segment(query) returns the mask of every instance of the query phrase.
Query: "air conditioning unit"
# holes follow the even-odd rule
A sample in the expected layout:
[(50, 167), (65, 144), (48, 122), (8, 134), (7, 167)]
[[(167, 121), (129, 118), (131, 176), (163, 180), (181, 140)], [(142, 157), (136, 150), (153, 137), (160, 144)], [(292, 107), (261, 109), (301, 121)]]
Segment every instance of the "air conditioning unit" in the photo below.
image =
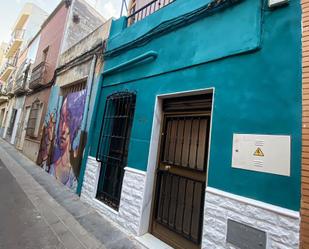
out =
[(288, 0), (268, 0), (268, 6), (271, 8), (276, 7), (281, 5), (286, 4), (290, 1)]

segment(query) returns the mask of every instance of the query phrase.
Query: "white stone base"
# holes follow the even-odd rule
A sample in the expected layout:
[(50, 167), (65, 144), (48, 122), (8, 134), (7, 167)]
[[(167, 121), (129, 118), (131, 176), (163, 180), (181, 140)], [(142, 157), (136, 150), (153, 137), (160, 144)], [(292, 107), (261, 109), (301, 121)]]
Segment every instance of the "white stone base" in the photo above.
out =
[(96, 194), (100, 170), (100, 163), (98, 163), (94, 157), (88, 157), (88, 159), (82, 189), (81, 198), (87, 202), (96, 209), (99, 213), (113, 221), (117, 223), (124, 228), (130, 232), (135, 235), (139, 235), (139, 231), (141, 222), (142, 209), (145, 184), (146, 173), (145, 172), (127, 167), (125, 169), (125, 173), (123, 181), (119, 210), (117, 211), (114, 210), (95, 198)]
[(242, 223), (266, 232), (267, 236), (267, 248), (276, 249), (299, 249), (299, 228), (300, 222), (299, 213), (297, 212), (278, 207), (261, 202), (227, 193), (219, 190), (208, 187), (206, 190), (204, 214), (204, 220), (202, 246), (203, 249), (211, 249), (236, 248), (226, 242), (227, 220), (230, 219)]
[[(202, 249), (228, 249), (237, 248), (225, 242), (226, 241), (227, 223), (228, 219), (236, 221), (266, 232), (267, 238), (267, 249), (299, 249), (299, 232), (300, 218), (298, 212), (293, 211), (247, 198), (235, 195), (209, 187), (207, 187), (205, 197), (202, 245)], [(145, 232), (143, 227), (149, 224), (149, 215), (142, 215), (148, 205), (145, 204), (150, 203), (152, 190), (149, 194), (149, 181), (146, 187), (146, 172), (126, 167), (124, 176), (119, 210), (115, 211), (100, 201), (95, 198), (100, 170), (100, 164), (92, 157), (88, 157), (87, 165), (82, 189), (81, 198), (87, 202), (92, 206), (103, 216), (118, 224), (127, 231), (136, 236), (142, 236)]]

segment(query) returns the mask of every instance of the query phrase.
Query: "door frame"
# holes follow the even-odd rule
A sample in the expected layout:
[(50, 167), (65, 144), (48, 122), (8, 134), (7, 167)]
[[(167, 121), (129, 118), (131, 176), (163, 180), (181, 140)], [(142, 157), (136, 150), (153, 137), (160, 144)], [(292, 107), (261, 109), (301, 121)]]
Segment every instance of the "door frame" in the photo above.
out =
[(19, 145), (18, 145), (20, 150), (23, 150), (24, 143), (26, 136), (26, 130), (28, 125), (29, 115), (30, 117), (31, 106), (25, 106), (25, 112), (23, 117), (21, 129), (22, 129), (20, 139)]
[[(157, 165), (158, 167), (161, 139), (160, 141), (161, 136), (160, 136), (162, 129), (163, 125), (164, 115), (162, 105), (164, 99), (176, 97), (181, 97), (211, 93), (213, 94), (212, 103), (210, 122), (209, 134), (208, 155), (210, 155), (211, 145), (212, 125), (213, 116), (213, 112), (215, 97), (215, 87), (209, 87), (209, 88), (190, 90), (186, 91), (176, 92), (161, 94), (156, 95), (153, 118), (152, 130), (151, 135), (148, 158), (146, 179), (143, 200), (142, 212), (138, 236), (145, 234), (151, 231), (152, 212), (154, 203), (153, 202), (153, 197), (155, 194), (155, 185), (156, 171)], [(209, 167), (207, 167), (206, 172), (206, 179), (205, 184), (207, 189), (208, 177), (208, 173)], [(207, 161), (208, 166), (210, 157), (210, 156), (208, 156)], [(202, 229), (202, 233), (203, 235), (204, 226)]]

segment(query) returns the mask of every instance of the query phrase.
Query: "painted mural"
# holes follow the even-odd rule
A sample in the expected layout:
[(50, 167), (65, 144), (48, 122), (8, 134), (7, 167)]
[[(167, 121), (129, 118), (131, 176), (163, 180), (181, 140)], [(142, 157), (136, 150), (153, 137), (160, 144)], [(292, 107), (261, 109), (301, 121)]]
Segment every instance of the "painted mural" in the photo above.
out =
[[(41, 160), (40, 165), (48, 172), (65, 185), (71, 188), (75, 189), (77, 185), (77, 180), (79, 175), (80, 167), (84, 145), (81, 127), (86, 97), (86, 89), (78, 92), (68, 94), (63, 100), (59, 100), (58, 104), (54, 103), (54, 109), (48, 113), (48, 116), (45, 121), (44, 134), (41, 144), (40, 156)], [(59, 102), (62, 103), (60, 106)]]
[(48, 108), (45, 118), (43, 127), (42, 136), (39, 153), (38, 155), (37, 164), (39, 165), (48, 172), (52, 161), (52, 155), (54, 147), (56, 130), (57, 124), (57, 117), (59, 117), (59, 110), (61, 109), (62, 97), (58, 98), (59, 94), (60, 88), (54, 85), (51, 90), (49, 101)]
[(53, 151), (53, 147), (55, 138), (56, 118), (56, 115), (57, 111), (55, 110), (56, 111), (47, 114), (47, 120), (45, 120), (45, 123), (43, 127), (43, 134), (41, 142), (39, 154), (38, 159), (38, 164), (48, 172), (51, 164), (51, 160)]

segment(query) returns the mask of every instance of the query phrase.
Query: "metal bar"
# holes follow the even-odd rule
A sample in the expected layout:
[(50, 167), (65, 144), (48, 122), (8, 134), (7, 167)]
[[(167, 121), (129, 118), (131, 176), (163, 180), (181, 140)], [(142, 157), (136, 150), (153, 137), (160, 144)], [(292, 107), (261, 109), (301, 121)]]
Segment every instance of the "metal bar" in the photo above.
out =
[(126, 18), (129, 18), (142, 11), (149, 6), (158, 1), (159, 0), (154, 0), (150, 2), (139, 9), (137, 10), (133, 13)]
[(188, 181), (189, 180), (185, 179), (185, 188), (184, 197), (183, 212), (182, 217), (181, 228), (181, 232), (184, 233), (183, 230), (183, 225), (185, 212), (186, 206), (186, 201), (187, 187)]
[(191, 144), (192, 140), (192, 130), (193, 122), (194, 118), (192, 116), (191, 120), (190, 127), (189, 144), (188, 152), (187, 167), (191, 168), (190, 167), (189, 163), (190, 159)]
[(162, 188), (162, 192), (160, 193), (161, 205), (159, 208), (159, 213), (161, 214), (160, 217), (160, 219), (163, 223), (163, 210), (165, 199), (165, 191), (166, 183), (167, 179), (166, 178), (167, 176), (163, 174), (161, 174), (162, 179), (163, 177), (162, 181), (163, 179)]
[(183, 154), (183, 150), (185, 137), (185, 133), (186, 123), (186, 119), (184, 118), (183, 132), (182, 141), (181, 154), (180, 165), (184, 165), (182, 164)]
[(170, 213), (171, 203), (172, 194), (173, 186), (173, 175), (170, 175), (171, 180), (170, 187), (169, 199), (168, 206), (168, 210), (167, 221), (168, 226), (169, 224)]
[(200, 127), (201, 119), (199, 116), (198, 120), (199, 120), (198, 126), (197, 137), (196, 146), (196, 150), (195, 165), (195, 169), (197, 169), (198, 152), (199, 144), (199, 139)]
[(176, 229), (176, 219), (178, 208), (179, 191), (180, 180), (180, 176), (178, 176), (178, 180), (177, 191), (175, 204), (175, 208), (174, 221), (174, 229)]
[(206, 169), (208, 158), (209, 154), (208, 156), (209, 146), (209, 142), (210, 126), (210, 119), (209, 117), (205, 120), (207, 120), (207, 129), (205, 143), (206, 143), (205, 150), (204, 164), (203, 169), (204, 173), (206, 170)]
[[(171, 120), (167, 122), (169, 130), (167, 134), (168, 136), (168, 140), (169, 138), (168, 143), (167, 158), (166, 158), (169, 163), (170, 146), (171, 142), (171, 136), (172, 124), (172, 120), (174, 119), (169, 119)], [(166, 138), (167, 140), (167, 135)], [(164, 150), (166, 149), (165, 147)]]
[(176, 133), (175, 138), (174, 154), (173, 164), (175, 164), (176, 152), (177, 147), (178, 135), (179, 121), (179, 119), (177, 119)]
[(192, 223), (193, 213), (194, 203), (195, 187), (196, 182), (194, 180), (193, 183), (193, 190), (192, 195), (191, 210), (191, 215), (190, 219), (189, 232), (190, 238), (192, 238), (191, 230), (192, 228)]

